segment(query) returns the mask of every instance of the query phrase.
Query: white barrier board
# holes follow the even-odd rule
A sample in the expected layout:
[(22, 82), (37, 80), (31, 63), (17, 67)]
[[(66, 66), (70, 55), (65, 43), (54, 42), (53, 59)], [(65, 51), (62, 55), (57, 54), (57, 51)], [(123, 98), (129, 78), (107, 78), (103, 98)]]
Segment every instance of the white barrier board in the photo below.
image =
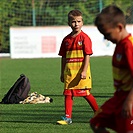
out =
[[(58, 54), (62, 40), (65, 36), (71, 32), (71, 28), (68, 26), (53, 26), (51, 27), (11, 27), (10, 30), (10, 50), (11, 58), (34, 58), (59, 57)], [(99, 33), (99, 32), (95, 26), (83, 26), (82, 29), (85, 33), (89, 35), (92, 41), (93, 56), (102, 56), (107, 55), (111, 56), (112, 55), (114, 51), (115, 45), (108, 41), (104, 39), (103, 35)], [(133, 25), (128, 25), (130, 26), (127, 26), (128, 31), (133, 34)]]

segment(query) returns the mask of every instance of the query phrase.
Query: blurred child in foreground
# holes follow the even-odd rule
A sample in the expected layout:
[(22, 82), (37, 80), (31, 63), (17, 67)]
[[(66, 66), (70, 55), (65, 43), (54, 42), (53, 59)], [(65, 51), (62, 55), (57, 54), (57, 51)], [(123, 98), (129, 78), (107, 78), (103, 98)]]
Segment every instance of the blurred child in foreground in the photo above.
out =
[(112, 65), (113, 75), (114, 85), (115, 91), (114, 96), (104, 103), (99, 109), (94, 117), (90, 120), (90, 124), (92, 129), (95, 133), (108, 133), (110, 132), (105, 129), (108, 128), (112, 129), (118, 133), (133, 133), (133, 38), (130, 33), (127, 32), (126, 27), (126, 23), (124, 14), (121, 9), (116, 6), (112, 5), (111, 5), (102, 10), (103, 11), (99, 14), (98, 14), (95, 20), (95, 24), (100, 32), (104, 35), (105, 39), (106, 39), (116, 44), (116, 46), (112, 59)]
[(60, 79), (64, 84), (64, 93), (63, 93), (65, 97), (65, 116), (61, 118), (63, 119), (56, 122), (61, 125), (66, 124), (71, 124), (72, 122), (72, 115), (73, 97), (75, 96), (80, 97), (80, 96), (85, 98), (85, 99), (90, 105), (94, 112), (99, 109), (95, 99), (91, 93), (90, 92), (90, 91), (92, 87), (92, 83), (90, 68), (90, 62), (89, 64), (90, 59), (90, 55), (92, 55), (93, 54), (92, 49), (92, 44), (91, 40), (88, 36), (88, 35), (84, 33), (81, 29), (83, 25), (83, 21), (82, 14), (79, 10), (73, 10), (68, 13), (68, 25), (71, 27), (72, 31), (71, 33), (66, 36), (63, 40), (60, 48), (59, 55), (62, 56), (61, 61), (61, 74)]

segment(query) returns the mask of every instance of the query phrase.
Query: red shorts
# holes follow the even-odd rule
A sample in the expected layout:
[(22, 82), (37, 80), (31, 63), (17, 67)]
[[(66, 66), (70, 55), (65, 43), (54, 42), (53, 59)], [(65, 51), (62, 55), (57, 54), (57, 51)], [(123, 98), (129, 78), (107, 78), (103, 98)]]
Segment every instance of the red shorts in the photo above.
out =
[(78, 97), (82, 96), (80, 97), (86, 96), (90, 94), (90, 89), (65, 89), (63, 93), (65, 95), (76, 96), (80, 96)]
[(116, 91), (114, 94), (114, 96), (104, 103), (97, 112), (95, 116), (90, 121), (90, 123), (98, 127), (98, 126), (101, 127), (110, 128), (114, 130), (118, 133), (133, 133), (133, 117), (127, 118), (123, 118), (122, 113), (121, 115), (122, 109), (122, 107), (124, 102), (126, 98), (129, 93), (130, 92), (120, 91)]

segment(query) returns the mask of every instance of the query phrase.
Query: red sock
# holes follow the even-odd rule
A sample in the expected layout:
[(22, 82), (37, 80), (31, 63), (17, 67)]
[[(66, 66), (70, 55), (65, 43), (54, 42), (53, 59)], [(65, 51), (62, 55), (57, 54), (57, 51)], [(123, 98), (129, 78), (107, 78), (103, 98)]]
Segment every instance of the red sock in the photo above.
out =
[(65, 114), (67, 118), (71, 118), (72, 116), (72, 111), (73, 101), (73, 97), (69, 95), (65, 96)]
[(84, 97), (90, 105), (94, 112), (98, 110), (98, 106), (96, 101), (92, 94), (88, 94), (90, 95)]

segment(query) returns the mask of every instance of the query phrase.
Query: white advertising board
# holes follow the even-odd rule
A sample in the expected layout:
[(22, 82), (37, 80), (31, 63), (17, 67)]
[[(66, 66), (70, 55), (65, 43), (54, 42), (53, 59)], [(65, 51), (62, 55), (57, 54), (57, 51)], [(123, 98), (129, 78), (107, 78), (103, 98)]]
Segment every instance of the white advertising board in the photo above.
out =
[[(34, 58), (59, 57), (58, 54), (59, 50), (62, 40), (65, 36), (71, 32), (71, 28), (68, 26), (54, 26), (50, 27), (11, 27), (10, 30), (10, 48), (11, 58)], [(103, 35), (99, 33), (99, 32), (95, 26), (83, 26), (82, 29), (85, 33), (89, 35), (92, 41), (93, 56), (102, 56), (107, 55), (111, 56), (112, 55), (114, 51), (115, 45), (108, 41), (104, 39)], [(128, 31), (133, 34), (133, 26), (131, 25), (127, 26)]]

